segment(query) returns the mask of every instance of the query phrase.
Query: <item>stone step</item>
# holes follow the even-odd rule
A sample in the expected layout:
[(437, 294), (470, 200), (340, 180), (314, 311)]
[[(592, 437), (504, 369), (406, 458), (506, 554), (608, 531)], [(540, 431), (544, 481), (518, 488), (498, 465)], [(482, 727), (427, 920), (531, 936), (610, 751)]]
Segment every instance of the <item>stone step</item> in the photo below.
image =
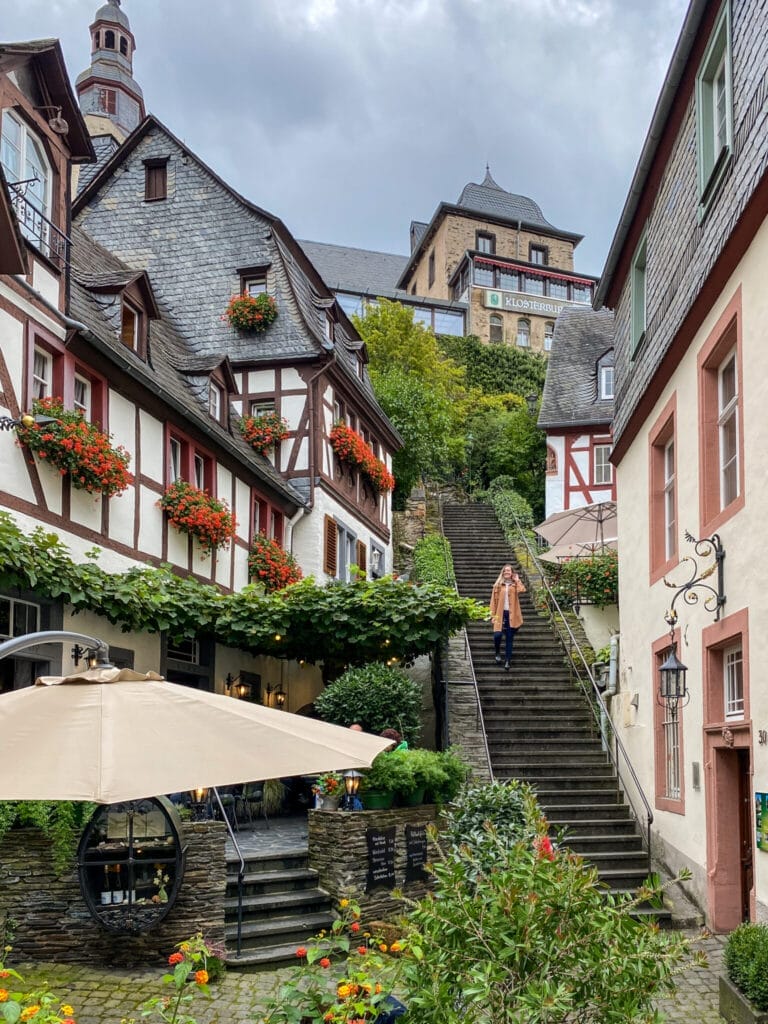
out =
[(560, 798), (558, 802), (541, 801), (551, 826), (569, 826), (573, 823), (586, 820), (591, 821), (600, 820), (604, 822), (612, 821), (631, 820), (628, 805), (622, 802), (599, 804), (592, 802), (583, 804), (573, 803), (565, 803)]
[(609, 790), (614, 792), (618, 790), (618, 782), (614, 773), (602, 773), (598, 770), (594, 773), (581, 770), (569, 775), (526, 776), (519, 773), (518, 777), (529, 783), (538, 792), (573, 792), (581, 790), (591, 790), (598, 791)]
[(603, 806), (624, 806), (620, 802), (618, 789), (615, 785), (611, 788), (600, 789), (592, 787), (581, 789), (566, 790), (558, 787), (550, 789), (534, 784), (532, 780), (522, 780), (529, 781), (535, 790), (538, 801), (545, 809), (550, 807), (554, 804), (566, 805), (572, 810), (593, 808), (597, 809)]
[[(282, 917), (256, 922), (244, 921), (242, 928), (242, 949), (251, 949), (272, 946), (285, 946), (292, 943), (295, 951), (296, 946), (304, 945), (322, 929), (328, 929), (332, 924), (335, 917), (332, 913), (313, 912), (304, 914)], [(226, 927), (227, 949), (236, 949), (236, 938), (237, 930), (236, 921), (230, 921)]]
[(566, 835), (559, 841), (561, 845), (586, 858), (592, 860), (601, 853), (613, 854), (625, 852), (632, 852), (638, 855), (646, 856), (641, 837), (635, 833), (619, 834), (612, 833), (608, 835), (587, 835), (579, 837), (574, 835)]
[[(317, 884), (318, 873), (311, 869), (288, 869), (280, 871), (249, 871), (244, 875), (243, 892), (250, 896), (254, 895), (292, 891), (302, 891), (315, 888)], [(232, 895), (237, 893), (237, 872), (228, 875), (227, 884), (227, 892)]]
[(627, 815), (621, 818), (610, 819), (597, 817), (576, 819), (570, 817), (566, 819), (560, 812), (554, 813), (551, 810), (547, 817), (552, 835), (564, 832), (566, 844), (569, 840), (579, 841), (584, 837), (610, 837), (628, 836), (637, 837), (637, 826), (633, 819)]
[(301, 942), (294, 942), (282, 945), (268, 945), (261, 947), (243, 947), (240, 957), (236, 953), (236, 932), (227, 938), (227, 965), (229, 969), (245, 972), (252, 971), (258, 971), (270, 966), (297, 962), (296, 951)]
[[(243, 900), (243, 918), (252, 922), (255, 914), (260, 922), (275, 918), (283, 918), (287, 915), (299, 911), (303, 914), (307, 913), (330, 912), (332, 900), (329, 894), (323, 890), (317, 888), (310, 890), (306, 890), (245, 896)], [(237, 920), (238, 901), (236, 896), (227, 896), (225, 900), (225, 908), (226, 920), (230, 922)]]
[[(244, 856), (246, 874), (269, 873), (279, 871), (306, 870), (308, 866), (308, 853), (306, 848), (302, 848), (273, 853), (261, 854), (257, 857)], [(239, 869), (240, 861), (236, 854), (230, 852), (227, 856), (227, 872), (236, 878)]]
[(545, 779), (550, 780), (561, 777), (565, 774), (570, 776), (577, 775), (582, 775), (586, 777), (602, 777), (601, 773), (610, 767), (609, 762), (595, 759), (591, 761), (564, 760), (552, 758), (549, 762), (539, 762), (523, 761), (516, 763), (510, 757), (506, 757), (505, 762), (507, 770), (514, 770), (516, 777), (524, 779), (532, 784), (535, 779)]

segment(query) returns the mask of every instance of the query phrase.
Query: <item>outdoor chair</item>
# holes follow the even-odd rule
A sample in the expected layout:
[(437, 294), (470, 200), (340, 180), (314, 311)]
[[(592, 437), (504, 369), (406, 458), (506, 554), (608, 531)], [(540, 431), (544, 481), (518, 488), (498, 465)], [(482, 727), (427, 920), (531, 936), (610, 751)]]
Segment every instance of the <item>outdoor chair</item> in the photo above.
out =
[(237, 799), (237, 809), (241, 819), (243, 815), (250, 825), (254, 825), (253, 805), (258, 805), (266, 823), (266, 828), (270, 827), (265, 805), (264, 796), (264, 786), (263, 782), (252, 782), (244, 785)]

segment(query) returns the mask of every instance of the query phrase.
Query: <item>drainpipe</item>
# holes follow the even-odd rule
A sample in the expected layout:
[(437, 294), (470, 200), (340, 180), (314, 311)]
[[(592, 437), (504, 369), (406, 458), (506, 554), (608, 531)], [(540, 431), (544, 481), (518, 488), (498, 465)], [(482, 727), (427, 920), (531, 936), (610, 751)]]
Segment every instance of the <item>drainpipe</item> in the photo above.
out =
[(305, 514), (309, 514), (309, 509), (304, 506), (300, 506), (290, 520), (286, 523), (285, 536), (285, 550), (293, 554), (292, 538), (294, 526), (301, 516)]
[(314, 428), (315, 424), (315, 407), (313, 386), (318, 377), (337, 362), (337, 352), (335, 344), (330, 358), (315, 373), (310, 376), (306, 382), (308, 408), (309, 438), (308, 450), (310, 477), (310, 492), (309, 497), (310, 507), (314, 507), (315, 476), (317, 445)]
[(610, 639), (610, 653), (608, 679), (608, 685), (603, 694), (603, 705), (601, 709), (601, 732), (602, 746), (604, 750), (608, 749), (607, 741), (608, 729), (610, 725), (610, 719), (609, 715), (611, 699), (616, 695), (618, 687), (618, 660), (619, 634), (613, 634)]

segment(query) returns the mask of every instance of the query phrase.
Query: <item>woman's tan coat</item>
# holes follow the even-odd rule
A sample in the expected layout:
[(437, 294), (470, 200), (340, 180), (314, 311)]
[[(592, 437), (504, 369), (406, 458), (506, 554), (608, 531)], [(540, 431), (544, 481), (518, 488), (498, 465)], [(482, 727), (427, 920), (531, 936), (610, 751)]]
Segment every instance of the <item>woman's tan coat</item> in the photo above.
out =
[[(527, 590), (521, 581), (511, 583), (509, 589), (509, 618), (511, 628), (518, 628), (524, 623), (519, 602), (518, 594), (523, 593)], [(490, 602), (492, 624), (494, 632), (502, 632), (502, 627), (504, 604), (504, 583), (494, 584)]]

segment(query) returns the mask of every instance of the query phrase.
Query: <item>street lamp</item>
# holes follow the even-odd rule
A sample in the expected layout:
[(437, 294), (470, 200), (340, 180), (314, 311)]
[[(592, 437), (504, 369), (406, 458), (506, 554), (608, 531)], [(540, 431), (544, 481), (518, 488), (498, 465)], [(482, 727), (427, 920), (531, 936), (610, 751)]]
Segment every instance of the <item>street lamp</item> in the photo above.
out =
[(536, 413), (538, 401), (538, 396), (536, 393), (532, 393), (527, 395), (525, 400), (528, 408), (529, 415), (533, 418)]
[(677, 622), (676, 613), (671, 612), (665, 617), (670, 627), (670, 637), (671, 645), (669, 655), (659, 668), (659, 696), (661, 701), (676, 707), (680, 699), (687, 703), (690, 696), (686, 686), (687, 668), (677, 657), (677, 645), (674, 635), (675, 626)]
[(360, 808), (360, 801), (358, 795), (362, 773), (353, 769), (343, 773), (345, 789), (345, 793), (340, 805), (342, 810), (353, 811)]
[(45, 425), (50, 423), (59, 422), (57, 418), (40, 414), (37, 415), (25, 414), (17, 418), (6, 416), (0, 416), (0, 431), (9, 431), (21, 427), (29, 428), (35, 425)]

